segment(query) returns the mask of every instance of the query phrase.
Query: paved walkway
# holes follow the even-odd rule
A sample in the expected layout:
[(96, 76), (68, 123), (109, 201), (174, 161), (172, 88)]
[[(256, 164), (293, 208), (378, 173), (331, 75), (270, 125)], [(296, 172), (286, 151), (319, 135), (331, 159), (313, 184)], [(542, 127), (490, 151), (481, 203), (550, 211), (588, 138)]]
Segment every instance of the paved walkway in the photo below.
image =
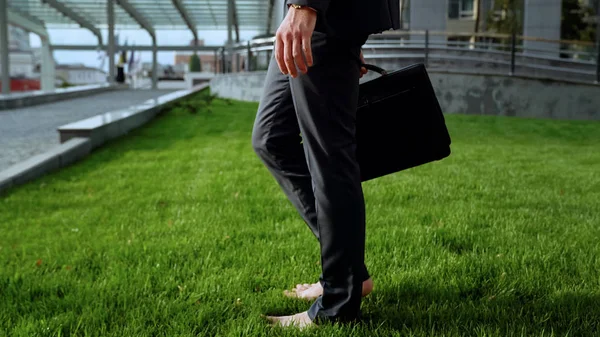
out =
[(57, 131), (57, 127), (106, 112), (122, 109), (168, 93), (175, 90), (121, 90), (102, 93), (86, 97), (18, 109), (0, 111), (0, 171), (1, 171), (16, 163), (43, 152), (54, 146), (59, 144), (59, 135)]

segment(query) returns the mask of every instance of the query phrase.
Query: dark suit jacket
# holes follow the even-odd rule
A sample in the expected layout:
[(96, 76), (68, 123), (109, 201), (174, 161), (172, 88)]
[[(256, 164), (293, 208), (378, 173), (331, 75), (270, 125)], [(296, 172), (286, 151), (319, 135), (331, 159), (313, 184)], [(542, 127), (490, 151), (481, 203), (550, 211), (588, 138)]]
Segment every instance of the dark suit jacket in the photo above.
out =
[(380, 33), (385, 30), (394, 29), (399, 29), (399, 0), (286, 0), (286, 12), (288, 4), (295, 4), (308, 6), (317, 10), (318, 14), (317, 24), (314, 30), (326, 33), (330, 37), (334, 37), (356, 42), (363, 43), (370, 34)]

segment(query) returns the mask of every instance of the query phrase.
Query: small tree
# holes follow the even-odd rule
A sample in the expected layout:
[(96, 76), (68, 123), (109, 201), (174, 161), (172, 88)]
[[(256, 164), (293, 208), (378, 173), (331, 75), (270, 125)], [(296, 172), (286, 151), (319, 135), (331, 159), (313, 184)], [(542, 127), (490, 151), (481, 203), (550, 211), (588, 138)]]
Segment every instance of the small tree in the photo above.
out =
[(523, 0), (501, 0), (499, 1), (495, 1), (493, 10), (488, 13), (487, 20), (487, 24), (488, 30), (495, 31), (496, 33), (507, 34), (521, 34), (523, 31)]
[(199, 56), (195, 53), (190, 57), (189, 66), (190, 73), (191, 72), (201, 72), (202, 70), (201, 64)]
[(562, 9), (561, 39), (571, 40), (594, 41), (595, 35), (595, 26), (594, 21), (595, 13), (592, 7), (583, 6), (578, 0), (563, 0)]
[[(523, 9), (524, 7), (523, 0), (495, 0), (492, 9), (487, 13), (487, 17), (485, 18), (487, 31), (502, 34), (512, 35), (513, 34), (522, 34), (523, 30)], [(507, 51), (510, 50), (511, 37), (507, 38), (492, 38), (487, 41), (497, 43), (504, 45), (498, 49)]]
[[(561, 38), (567, 40), (578, 40), (590, 42), (595, 42), (596, 27), (595, 16), (595, 8), (582, 5), (579, 0), (563, 0), (562, 7), (561, 34)], [(561, 45), (561, 50), (568, 50), (576, 52), (586, 51), (592, 54), (594, 53), (594, 47), (581, 46), (568, 44)], [(577, 58), (588, 58), (588, 56), (584, 54), (577, 54), (571, 55), (567, 53), (562, 53), (560, 57), (568, 58), (572, 57)]]

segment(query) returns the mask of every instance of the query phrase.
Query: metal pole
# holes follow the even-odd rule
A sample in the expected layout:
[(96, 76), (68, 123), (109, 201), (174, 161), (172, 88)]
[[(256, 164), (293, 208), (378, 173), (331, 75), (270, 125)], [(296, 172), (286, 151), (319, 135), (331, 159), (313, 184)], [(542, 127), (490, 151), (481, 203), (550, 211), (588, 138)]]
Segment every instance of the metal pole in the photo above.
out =
[(600, 0), (597, 0), (596, 9), (596, 24), (597, 22), (596, 31), (596, 50), (597, 56), (596, 83), (600, 85)]
[(429, 30), (426, 30), (425, 35), (425, 58), (424, 62), (426, 67), (428, 67), (429, 59)]
[(53, 91), (55, 88), (55, 66), (53, 57), (52, 50), (50, 43), (49, 38), (41, 38), (42, 47), (41, 48), (42, 52), (42, 56), (41, 61), (42, 61), (42, 65), (41, 69), (42, 75), (41, 87), (43, 91)]
[(232, 64), (233, 60), (233, 47), (232, 49), (233, 41), (232, 37), (233, 15), (233, 5), (232, 0), (228, 0), (227, 11), (227, 30), (228, 34), (227, 43), (227, 63), (226, 61), (227, 68), (227, 72), (229, 72), (233, 70), (229, 68)]
[(596, 75), (596, 83), (599, 84), (600, 84), (600, 28), (597, 28), (597, 37), (598, 35), (596, 46), (597, 59), (596, 60), (597, 64)]
[(225, 48), (221, 48), (221, 73), (226, 73), (226, 67), (225, 52)]
[(1, 79), (2, 87), (1, 94), (10, 94), (10, 77), (9, 54), (8, 24), (7, 11), (7, 0), (0, 0), (0, 49)]
[(252, 71), (251, 61), (252, 59), (252, 55), (250, 43), (248, 40), (247, 45), (247, 52), (246, 67), (246, 71), (250, 72), (251, 71)]
[(152, 48), (152, 58), (153, 56), (152, 65), (152, 89), (157, 89), (158, 85), (158, 70), (157, 49), (157, 44), (156, 37), (153, 37), (152, 42), (153, 43)]
[(218, 72), (218, 53), (216, 49), (214, 51), (214, 74), (217, 74)]
[(403, 29), (404, 27), (404, 23), (403, 19), (404, 15), (403, 16), (404, 8), (406, 0), (399, 0), (399, 23), (400, 29)]
[(511, 45), (511, 60), (510, 71), (509, 75), (511, 76), (515, 74), (516, 62), (516, 43), (517, 37), (516, 33), (514, 33), (512, 34)]
[(109, 83), (114, 83), (116, 79), (115, 76), (115, 62), (114, 58), (115, 50), (114, 20), (114, 0), (107, 0), (107, 9), (108, 37), (107, 56), (109, 60)]

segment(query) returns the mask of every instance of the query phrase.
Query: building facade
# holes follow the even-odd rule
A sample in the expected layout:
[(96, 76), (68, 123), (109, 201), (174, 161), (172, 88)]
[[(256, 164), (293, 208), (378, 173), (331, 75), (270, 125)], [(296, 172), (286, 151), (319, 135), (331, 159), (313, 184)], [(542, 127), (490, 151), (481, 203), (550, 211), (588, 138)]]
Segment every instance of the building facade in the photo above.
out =
[[(504, 15), (500, 12), (494, 12), (494, 0), (411, 0), (401, 0), (402, 16), (407, 23), (409, 30), (424, 30), (448, 32), (451, 38), (452, 33), (467, 33), (488, 32), (486, 25), (487, 18), (490, 13), (497, 15)], [(523, 46), (526, 53), (535, 53), (540, 52), (559, 55), (560, 44), (541, 41), (532, 41), (536, 38), (548, 40), (561, 40), (562, 0), (523, 0), (523, 6), (518, 15), (522, 15), (522, 22), (523, 30), (519, 34), (529, 38), (524, 41)], [(447, 39), (442, 36), (434, 36), (433, 41)], [(581, 1), (582, 5), (591, 4), (590, 0)]]
[[(199, 56), (201, 65), (202, 72), (218, 73), (222, 72), (223, 65), (223, 61), (220, 54), (213, 51), (200, 51), (196, 53)], [(189, 65), (190, 59), (194, 52), (177, 52), (174, 57), (174, 63), (175, 67), (179, 67), (181, 69), (185, 69), (185, 72), (189, 72)], [(246, 53), (241, 53), (238, 57), (234, 57), (230, 66), (231, 69), (243, 71), (247, 69), (246, 60)], [(198, 46), (203, 46), (204, 42), (201, 38), (198, 41)], [(190, 46), (194, 46), (194, 40), (190, 41)]]
[(21, 28), (9, 25), (9, 50), (29, 51), (31, 49), (30, 42), (29, 33)]
[[(10, 83), (11, 91), (22, 91), (39, 90), (41, 85), (39, 74), (35, 74), (35, 57), (30, 45), (29, 33), (18, 27), (9, 25), (8, 35), (9, 39), (9, 62), (10, 64), (9, 75), (11, 79)], [(0, 87), (3, 85), (0, 82)], [(0, 73), (1, 75), (1, 66)]]
[[(200, 59), (201, 67), (203, 72), (215, 72), (215, 66), (218, 73), (221, 67), (218, 56), (215, 58), (214, 52), (197, 52)], [(177, 66), (181, 66), (185, 69), (185, 73), (189, 71), (189, 65), (190, 59), (193, 53), (191, 52), (176, 52), (174, 59), (174, 64)]]
[[(486, 23), (488, 15), (494, 8), (494, 0), (411, 0), (400, 0), (402, 15), (405, 29), (418, 30), (431, 30), (455, 33), (483, 32), (487, 31)], [(549, 39), (560, 39), (561, 14), (562, 0), (523, 0), (523, 35)], [(590, 0), (582, 0), (582, 5), (590, 4)]]
[(82, 64), (63, 64), (56, 66), (55, 71), (57, 83), (60, 86), (64, 84), (75, 85), (83, 85), (105, 83), (107, 78), (107, 73), (97, 68), (89, 67)]
[(9, 48), (10, 76), (17, 78), (29, 78), (33, 76), (34, 68), (34, 57), (30, 46), (29, 33), (18, 27), (12, 26), (9, 25)]

